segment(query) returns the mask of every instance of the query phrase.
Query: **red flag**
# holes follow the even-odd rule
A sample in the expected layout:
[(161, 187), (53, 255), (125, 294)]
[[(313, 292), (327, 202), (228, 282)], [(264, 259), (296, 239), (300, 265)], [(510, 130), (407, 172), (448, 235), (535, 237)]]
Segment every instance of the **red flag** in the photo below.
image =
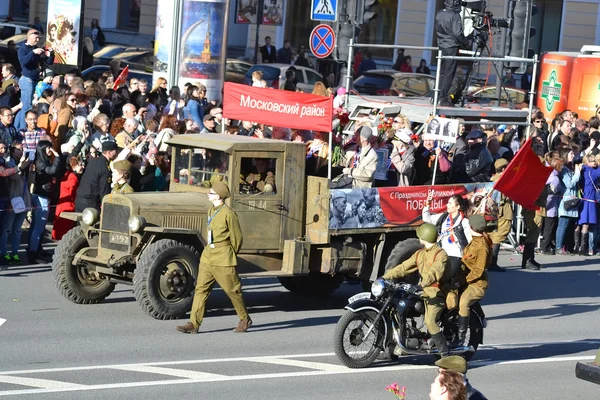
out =
[(122, 85), (125, 84), (128, 76), (129, 70), (129, 66), (127, 65), (119, 75), (114, 82), (113, 86), (113, 90), (115, 90)]
[(538, 156), (531, 150), (532, 139), (529, 139), (517, 153), (495, 184), (493, 188), (504, 194), (518, 204), (529, 209), (540, 209), (534, 204), (542, 191), (551, 172), (552, 168), (543, 164)]

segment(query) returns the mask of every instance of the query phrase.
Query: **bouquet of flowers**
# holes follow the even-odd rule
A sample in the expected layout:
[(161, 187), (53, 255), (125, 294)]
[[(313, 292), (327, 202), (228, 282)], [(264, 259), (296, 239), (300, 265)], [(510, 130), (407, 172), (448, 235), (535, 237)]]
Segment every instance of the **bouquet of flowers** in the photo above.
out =
[(405, 386), (399, 387), (397, 383), (394, 383), (387, 386), (386, 390), (393, 394), (398, 400), (404, 400), (406, 395), (405, 393), (406, 389), (406, 387)]
[(383, 113), (379, 113), (379, 122), (377, 128), (378, 143), (385, 143), (387, 140), (387, 135), (390, 130), (393, 130), (393, 123), (394, 119), (390, 117), (386, 118)]

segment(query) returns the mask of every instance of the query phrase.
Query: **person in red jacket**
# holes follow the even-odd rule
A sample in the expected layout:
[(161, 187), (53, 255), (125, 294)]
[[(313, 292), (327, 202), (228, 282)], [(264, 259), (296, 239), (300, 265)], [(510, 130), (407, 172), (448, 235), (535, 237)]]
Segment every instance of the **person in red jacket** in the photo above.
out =
[(412, 62), (411, 56), (409, 55), (408, 54), (405, 58), (404, 62), (400, 67), (400, 72), (411, 73), (413, 73)]
[(84, 165), (80, 157), (71, 157), (68, 163), (69, 168), (61, 180), (60, 192), (55, 214), (55, 220), (52, 232), (52, 240), (59, 240), (71, 229), (75, 226), (75, 221), (63, 218), (59, 215), (63, 212), (71, 212), (75, 211), (75, 198), (80, 178), (84, 169)]

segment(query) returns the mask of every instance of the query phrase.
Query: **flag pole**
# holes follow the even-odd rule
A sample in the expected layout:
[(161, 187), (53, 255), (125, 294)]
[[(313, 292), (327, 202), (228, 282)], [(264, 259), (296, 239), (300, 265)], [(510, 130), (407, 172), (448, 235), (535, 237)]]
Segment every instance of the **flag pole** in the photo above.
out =
[(333, 178), (331, 177), (332, 171), (332, 157), (333, 141), (333, 137), (331, 129), (329, 132), (329, 139), (328, 137), (329, 142), (328, 161), (328, 179), (330, 180)]

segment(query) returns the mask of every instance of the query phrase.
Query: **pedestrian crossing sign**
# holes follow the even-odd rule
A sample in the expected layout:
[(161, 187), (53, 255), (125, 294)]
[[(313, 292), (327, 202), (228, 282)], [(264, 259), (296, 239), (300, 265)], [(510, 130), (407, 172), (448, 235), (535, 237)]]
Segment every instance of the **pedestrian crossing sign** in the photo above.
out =
[(311, 9), (311, 20), (320, 21), (333, 22), (337, 21), (338, 11), (338, 0), (312, 0)]

